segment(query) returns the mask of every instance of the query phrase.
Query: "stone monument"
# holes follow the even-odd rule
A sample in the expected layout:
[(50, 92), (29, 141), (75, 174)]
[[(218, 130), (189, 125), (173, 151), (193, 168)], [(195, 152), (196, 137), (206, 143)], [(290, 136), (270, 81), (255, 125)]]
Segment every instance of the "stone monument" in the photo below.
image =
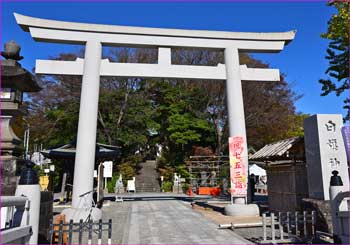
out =
[(329, 194), (330, 182), (332, 171), (336, 170), (343, 181), (343, 187), (344, 191), (349, 191), (349, 175), (345, 147), (341, 130), (343, 126), (343, 119), (341, 114), (316, 114), (304, 120), (305, 142), (305, 147), (307, 167), (308, 181), (309, 197), (314, 199), (325, 200), (330, 200)]

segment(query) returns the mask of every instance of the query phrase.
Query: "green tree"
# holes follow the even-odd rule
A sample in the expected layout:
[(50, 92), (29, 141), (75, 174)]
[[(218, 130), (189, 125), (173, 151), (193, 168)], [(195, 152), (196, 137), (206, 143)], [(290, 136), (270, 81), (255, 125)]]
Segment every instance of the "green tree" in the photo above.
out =
[(300, 136), (304, 136), (304, 128), (303, 126), (304, 120), (310, 116), (309, 114), (295, 113), (297, 114), (293, 114), (288, 117), (289, 127), (287, 131), (283, 134), (283, 138), (288, 138)]
[(155, 80), (149, 82), (147, 86), (148, 93), (153, 107), (156, 112), (155, 120), (159, 126), (157, 133), (157, 141), (163, 145), (163, 158), (161, 162), (174, 167), (184, 163), (184, 158), (189, 155), (194, 144), (204, 145), (213, 143), (213, 129), (211, 124), (208, 120), (208, 114), (206, 110), (206, 97), (201, 89), (190, 82), (163, 80)]
[[(333, 14), (328, 23), (328, 31), (320, 36), (330, 40), (327, 50), (327, 54), (326, 58), (329, 62), (329, 66), (325, 73), (329, 76), (327, 79), (320, 79), (319, 81), (322, 85), (322, 96), (325, 96), (332, 92), (333, 92), (338, 96), (350, 88), (349, 79), (349, 62), (350, 46), (349, 42), (350, 32), (350, 5), (348, 1), (331, 1), (327, 4), (336, 8), (337, 13)], [(347, 109), (347, 114), (344, 119), (349, 121), (350, 117), (349, 111), (350, 107), (350, 97), (347, 96), (344, 102), (344, 109)]]

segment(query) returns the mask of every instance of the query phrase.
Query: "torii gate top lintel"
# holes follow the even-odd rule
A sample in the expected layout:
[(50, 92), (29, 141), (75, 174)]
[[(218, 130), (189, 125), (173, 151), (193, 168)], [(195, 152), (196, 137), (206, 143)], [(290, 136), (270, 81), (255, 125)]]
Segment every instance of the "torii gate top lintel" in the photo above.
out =
[[(25, 32), (31, 32), (35, 39), (43, 41), (51, 39), (49, 35), (39, 35), (38, 29), (46, 29), (46, 31), (53, 30), (57, 31), (59, 30), (72, 32), (102, 34), (136, 35), (164, 37), (181, 38), (185, 38), (200, 39), (228, 41), (240, 40), (251, 41), (271, 41), (276, 43), (283, 42), (283, 44), (287, 44), (294, 39), (296, 31), (295, 30), (284, 32), (240, 32), (218, 31), (196, 30), (175, 29), (142, 27), (126, 26), (84, 23), (60, 21), (38, 18), (36, 18), (14, 13), (17, 22)], [(83, 36), (79, 40), (71, 40), (71, 38), (64, 37), (65, 43), (85, 41)], [(212, 48), (225, 48), (225, 41), (220, 45), (212, 45)], [(280, 48), (273, 50), (269, 50), (269, 52), (273, 51), (278, 52), (284, 49), (279, 44)], [(259, 49), (255, 50), (247, 48), (251, 51), (260, 52)], [(108, 43), (110, 41), (106, 40), (104, 41)]]

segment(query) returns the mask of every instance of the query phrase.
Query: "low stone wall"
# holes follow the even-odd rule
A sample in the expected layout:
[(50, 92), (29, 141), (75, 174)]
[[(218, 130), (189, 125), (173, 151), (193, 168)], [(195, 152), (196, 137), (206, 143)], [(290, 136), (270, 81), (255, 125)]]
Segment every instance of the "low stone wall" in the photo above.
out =
[(39, 236), (38, 241), (41, 243), (49, 243), (44, 241), (49, 241), (47, 236), (49, 228), (50, 220), (53, 219), (53, 192), (49, 191), (42, 191), (41, 194), (40, 210), (39, 227)]
[(325, 232), (330, 233), (332, 234), (333, 232), (332, 220), (331, 207), (330, 201), (320, 200), (308, 198), (303, 198), (302, 201), (302, 205), (303, 209), (307, 211), (311, 211), (313, 210), (317, 212), (316, 226), (316, 230)]

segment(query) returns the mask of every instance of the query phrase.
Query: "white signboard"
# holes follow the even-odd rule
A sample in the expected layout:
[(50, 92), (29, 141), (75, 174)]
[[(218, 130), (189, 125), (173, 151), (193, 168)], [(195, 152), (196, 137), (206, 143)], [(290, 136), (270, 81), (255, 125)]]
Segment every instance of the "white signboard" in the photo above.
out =
[(128, 180), (127, 183), (127, 191), (130, 192), (131, 191), (136, 192), (135, 184), (135, 180)]
[(113, 162), (111, 161), (106, 161), (104, 162), (103, 163), (104, 167), (103, 176), (106, 178), (112, 178), (113, 168)]

